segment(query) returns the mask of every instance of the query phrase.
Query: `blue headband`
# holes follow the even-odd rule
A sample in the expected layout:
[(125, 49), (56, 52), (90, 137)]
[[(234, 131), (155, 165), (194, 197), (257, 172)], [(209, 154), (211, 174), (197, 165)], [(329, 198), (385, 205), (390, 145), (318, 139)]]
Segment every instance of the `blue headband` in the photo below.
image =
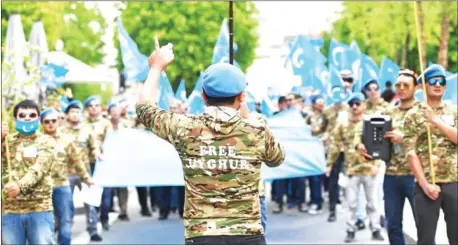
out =
[(110, 113), (111, 109), (117, 107), (118, 107), (119, 104), (117, 103), (113, 103), (109, 104), (107, 109), (108, 113)]
[(86, 99), (84, 103), (84, 107), (87, 108), (89, 104), (90, 104), (95, 101), (100, 103), (100, 98), (97, 96), (90, 96), (90, 97)]
[(41, 114), (40, 115), (40, 120), (44, 120), (42, 119), (49, 115), (56, 114), (57, 116), (58, 112), (53, 108), (48, 108), (44, 110), (43, 110)]

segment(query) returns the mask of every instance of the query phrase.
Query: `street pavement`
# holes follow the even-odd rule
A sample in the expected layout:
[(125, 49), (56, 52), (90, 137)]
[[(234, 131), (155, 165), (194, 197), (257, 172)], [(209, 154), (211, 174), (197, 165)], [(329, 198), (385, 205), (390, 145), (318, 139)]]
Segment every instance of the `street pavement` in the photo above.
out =
[[(111, 227), (109, 231), (102, 232), (103, 241), (98, 243), (89, 243), (89, 237), (85, 231), (85, 219), (84, 214), (75, 217), (75, 224), (73, 230), (73, 240), (71, 244), (184, 244), (184, 230), (182, 221), (177, 214), (171, 214), (168, 220), (163, 221), (159, 221), (157, 212), (153, 213), (153, 217), (141, 217), (139, 213), (140, 209), (136, 193), (135, 188), (131, 188), (129, 195), (128, 213), (130, 218), (130, 222), (118, 221), (116, 213), (111, 213), (110, 218)], [(342, 244), (346, 234), (346, 225), (347, 211), (344, 207), (339, 211), (337, 221), (333, 223), (327, 223), (328, 212), (326, 208), (320, 213), (315, 215), (298, 213), (296, 209), (286, 210), (283, 214), (272, 215), (273, 202), (268, 202), (268, 216), (266, 240), (268, 244)], [(415, 232), (416, 232), (410, 208), (407, 203), (404, 214), (404, 228), (407, 234), (406, 242), (413, 245), (416, 238)], [(386, 232), (381, 232), (385, 238), (383, 242), (371, 240), (371, 231), (367, 228), (356, 233), (356, 240), (354, 244), (389, 244)], [(440, 224), (438, 228), (438, 232), (436, 240), (437, 244), (447, 243), (444, 227)], [(441, 217), (438, 223), (444, 223)], [(270, 193), (267, 189), (265, 193)], [(115, 206), (117, 202), (115, 198)]]

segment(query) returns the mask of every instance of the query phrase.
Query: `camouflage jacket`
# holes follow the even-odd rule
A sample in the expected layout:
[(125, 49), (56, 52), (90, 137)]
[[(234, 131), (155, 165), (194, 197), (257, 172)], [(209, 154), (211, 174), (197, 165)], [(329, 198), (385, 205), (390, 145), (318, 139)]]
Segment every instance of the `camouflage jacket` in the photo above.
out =
[(85, 120), (85, 124), (89, 127), (97, 142), (97, 143), (100, 147), (100, 151), (102, 151), (102, 148), (103, 144), (106, 134), (110, 129), (112, 125), (110, 121), (102, 117), (100, 117), (92, 121), (89, 117)]
[[(386, 174), (391, 175), (404, 176), (408, 175), (412, 175), (412, 173), (408, 163), (406, 153), (404, 149), (404, 144), (402, 143), (400, 144), (393, 144), (392, 154), (390, 162), (386, 169)], [(403, 109), (398, 106), (392, 106), (387, 110), (387, 114), (391, 117), (393, 130), (399, 130), (400, 132), (404, 132), (404, 119), (406, 114), (411, 107)], [(419, 102), (415, 100), (413, 106), (416, 106)]]
[(374, 104), (367, 100), (365, 103), (366, 107), (364, 113), (366, 116), (375, 115), (387, 115), (387, 113), (388, 109), (392, 106), (387, 102), (383, 100), (385, 99), (380, 98), (377, 102), (377, 103)]
[[(337, 118), (343, 116), (341, 115), (345, 115), (346, 119), (348, 119), (348, 114), (349, 108), (347, 104), (341, 104), (340, 108), (338, 109), (337, 110), (335, 105), (332, 105), (324, 110), (323, 115), (326, 121), (327, 121), (327, 125), (325, 128), (325, 134), (331, 135), (333, 130), (335, 129), (337, 122)], [(332, 140), (330, 136), (327, 144), (329, 148), (333, 143), (332, 144)]]
[(61, 132), (57, 132), (56, 136), (54, 137), (56, 141), (56, 152), (57, 160), (52, 169), (52, 175), (54, 186), (58, 187), (61, 186), (68, 186), (69, 184), (67, 177), (71, 169), (76, 171), (76, 173), (80, 176), (81, 180), (86, 181), (89, 177), (88, 172), (83, 163), (81, 153), (80, 155), (75, 145), (73, 136), (70, 134), (65, 134)]
[[(262, 123), (267, 126), (268, 125), (267, 118), (262, 114), (256, 112), (252, 112), (250, 115), (250, 120), (257, 120), (261, 123)], [(261, 177), (259, 183), (259, 195), (261, 196), (265, 196), (265, 193), (264, 182)]]
[[(377, 101), (378, 102), (374, 104), (367, 100), (365, 103), (366, 107), (364, 112), (364, 116), (389, 115), (388, 114), (388, 112), (392, 106), (381, 98)], [(363, 123), (359, 124), (356, 129), (355, 146), (359, 144), (363, 143)], [(382, 164), (382, 160), (372, 160), (373, 163), (378, 166), (378, 165)]]
[(306, 123), (311, 126), (311, 131), (313, 136), (319, 137), (321, 138), (325, 132), (325, 131), (327, 127), (328, 121), (322, 112), (321, 112), (317, 110), (313, 109), (312, 113), (309, 113), (306, 119)]
[(328, 167), (332, 167), (332, 166), (337, 159), (342, 148), (344, 149), (345, 157), (345, 163), (344, 167), (346, 175), (369, 175), (373, 166), (376, 166), (377, 163), (373, 161), (363, 161), (359, 153), (356, 149), (355, 141), (356, 131), (358, 127), (361, 127), (362, 121), (354, 122), (348, 119), (346, 122), (339, 120), (335, 129), (332, 133), (331, 136), (333, 144), (330, 147), (328, 151), (327, 164)]
[(2, 186), (8, 184), (10, 174), (12, 181), (16, 181), (20, 189), (20, 193), (15, 199), (10, 199), (6, 197), (6, 193), (2, 193), (3, 214), (20, 214), (53, 210), (52, 201), (52, 190), (53, 184), (51, 176), (51, 170), (56, 160), (55, 149), (56, 143), (54, 139), (47, 135), (38, 132), (34, 135), (28, 137), (18, 133), (8, 135), (9, 156), (11, 171), (8, 168), (7, 157), (5, 153), (6, 145), (3, 139), (2, 144)]
[(279, 143), (275, 141), (270, 131), (264, 124), (246, 120), (242, 120), (237, 112), (228, 108), (207, 107), (206, 112), (198, 116), (191, 116), (181, 115), (164, 111), (153, 105), (144, 103), (136, 105), (136, 110), (138, 117), (143, 124), (155, 134), (171, 143), (176, 149), (183, 163), (183, 168), (185, 183), (185, 194), (184, 221), (186, 238), (214, 235), (258, 235), (263, 234), (260, 217), (259, 186), (261, 166), (262, 162), (272, 167), (278, 166), (283, 162), (285, 155), (284, 150)]
[[(90, 163), (96, 163), (96, 158), (100, 153), (100, 146), (96, 140), (94, 135), (92, 133), (91, 129), (83, 124), (76, 128), (66, 128), (61, 132), (65, 134), (69, 134), (73, 136), (73, 141), (78, 153), (80, 156), (85, 168), (89, 173), (90, 167)], [(69, 174), (72, 175), (76, 174), (75, 168), (69, 168)]]
[[(430, 123), (432, 147), (432, 158), (436, 183), (452, 183), (458, 181), (457, 172), (457, 153), (458, 147), (443, 134), (438, 128), (431, 124)], [(426, 125), (426, 121), (422, 115), (419, 104), (407, 112), (404, 122), (404, 140), (405, 152), (415, 151), (419, 158), (426, 178), (432, 184), (432, 180), (430, 174), (430, 167), (428, 147), (428, 141)], [(447, 103), (442, 103), (440, 107), (432, 109), (440, 118), (444, 122), (455, 128), (458, 128), (457, 117), (457, 107)]]

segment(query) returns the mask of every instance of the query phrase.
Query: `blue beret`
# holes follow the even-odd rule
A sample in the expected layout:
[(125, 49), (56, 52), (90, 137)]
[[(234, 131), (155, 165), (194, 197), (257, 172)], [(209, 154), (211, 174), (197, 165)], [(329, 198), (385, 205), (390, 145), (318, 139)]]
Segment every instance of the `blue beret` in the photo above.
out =
[(311, 103), (314, 104), (316, 103), (318, 99), (323, 99), (323, 96), (318, 94), (319, 95), (315, 95), (311, 97)]
[(89, 104), (95, 101), (99, 103), (100, 103), (100, 98), (97, 96), (91, 96), (87, 98), (84, 102), (84, 107), (87, 108)]
[[(440, 65), (438, 64), (433, 64), (427, 68), (423, 73), (425, 81), (427, 81), (434, 77), (446, 77), (445, 69)], [(417, 83), (419, 84), (422, 83), (421, 76), (417, 79)]]
[(107, 110), (109, 114), (111, 110), (111, 109), (115, 107), (118, 107), (120, 105), (118, 103), (114, 102), (115, 103), (111, 103), (109, 104)]
[(40, 116), (40, 120), (43, 120), (43, 118), (49, 115), (56, 114), (57, 116), (58, 112), (53, 108), (47, 108), (41, 112)]
[(64, 111), (65, 113), (69, 113), (67, 112), (72, 108), (76, 108), (83, 109), (83, 105), (80, 101), (76, 100), (74, 100), (70, 102), (66, 107)]
[(373, 79), (369, 79), (365, 84), (364, 87), (365, 90), (369, 88), (370, 84), (377, 84), (375, 85), (379, 86), (379, 84), (377, 80)]
[(349, 98), (348, 97), (347, 103), (350, 104), (350, 102), (360, 102), (365, 100), (365, 98), (363, 94), (358, 92), (353, 93)]
[(247, 84), (245, 76), (241, 70), (235, 66), (225, 63), (218, 63), (214, 64), (207, 68), (203, 75), (202, 86), (204, 91), (207, 96), (218, 98), (225, 98), (232, 97), (238, 95), (244, 91)]

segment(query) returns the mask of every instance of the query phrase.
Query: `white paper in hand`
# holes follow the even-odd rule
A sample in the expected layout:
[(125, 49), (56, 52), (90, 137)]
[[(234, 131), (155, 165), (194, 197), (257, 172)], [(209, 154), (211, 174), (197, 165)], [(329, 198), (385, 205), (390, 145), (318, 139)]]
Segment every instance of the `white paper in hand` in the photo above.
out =
[(103, 187), (93, 185), (90, 187), (83, 183), (82, 186), (81, 194), (82, 196), (83, 202), (87, 204), (95, 207), (99, 207), (101, 203), (102, 195), (103, 191)]

